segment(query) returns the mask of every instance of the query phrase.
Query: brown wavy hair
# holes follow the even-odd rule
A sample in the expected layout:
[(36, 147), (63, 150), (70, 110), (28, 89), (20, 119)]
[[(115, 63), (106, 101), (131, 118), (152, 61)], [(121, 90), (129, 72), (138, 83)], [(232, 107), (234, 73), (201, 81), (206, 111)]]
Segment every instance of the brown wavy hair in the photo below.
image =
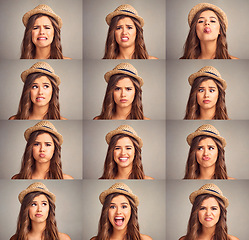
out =
[(148, 59), (149, 56), (145, 46), (143, 34), (143, 29), (140, 23), (137, 19), (130, 16), (124, 15), (119, 15), (114, 17), (113, 17), (110, 24), (107, 36), (105, 47), (105, 53), (103, 59), (117, 59), (117, 58), (119, 54), (119, 46), (115, 38), (115, 31), (119, 20), (120, 20), (127, 17), (131, 18), (136, 28), (135, 50), (135, 51), (132, 56), (132, 59)]
[(201, 53), (201, 50), (200, 41), (197, 35), (196, 30), (196, 26), (199, 18), (202, 12), (209, 10), (213, 11), (216, 15), (217, 15), (220, 26), (220, 33), (217, 39), (217, 44), (216, 48), (215, 59), (231, 59), (231, 57), (228, 52), (228, 47), (226, 39), (226, 29), (224, 21), (223, 21), (221, 16), (218, 12), (213, 9), (209, 8), (205, 8), (197, 12), (192, 21), (190, 28), (184, 47), (184, 53), (181, 59), (198, 59)]
[(132, 82), (135, 88), (135, 96), (132, 105), (131, 111), (127, 118), (128, 119), (142, 119), (142, 121), (145, 117), (143, 113), (142, 96), (142, 90), (140, 85), (137, 79), (128, 75), (124, 74), (116, 74), (111, 76), (109, 81), (107, 87), (103, 103), (102, 108), (100, 115), (95, 118), (100, 119), (112, 119), (116, 112), (116, 104), (114, 100), (113, 93), (116, 87), (117, 82), (125, 78), (129, 78)]
[(227, 221), (227, 211), (224, 203), (220, 198), (215, 196), (211, 194), (202, 194), (198, 196), (197, 196), (193, 205), (192, 208), (189, 220), (188, 225), (187, 235), (185, 236), (185, 240), (198, 240), (198, 236), (201, 234), (202, 230), (202, 226), (200, 222), (198, 217), (198, 213), (201, 207), (202, 202), (206, 199), (213, 197), (216, 199), (219, 205), (220, 209), (220, 216), (219, 220), (216, 225), (214, 236), (213, 235), (212, 240), (227, 240), (231, 239), (228, 236), (226, 219)]
[(133, 144), (135, 149), (135, 154), (132, 165), (132, 171), (129, 176), (129, 179), (144, 179), (145, 175), (143, 169), (141, 153), (141, 149), (136, 139), (128, 135), (124, 134), (117, 134), (112, 137), (108, 148), (107, 153), (105, 160), (104, 166), (104, 170), (103, 175), (99, 178), (102, 179), (115, 179), (118, 173), (118, 166), (116, 162), (114, 160), (114, 149), (118, 140), (125, 137), (129, 137)]
[(21, 55), (20, 59), (34, 59), (36, 54), (36, 47), (32, 41), (32, 32), (34, 24), (36, 20), (37, 19), (43, 16), (45, 16), (49, 18), (51, 22), (54, 29), (54, 38), (52, 43), (51, 44), (51, 49), (49, 59), (63, 59), (62, 49), (61, 42), (60, 29), (58, 25), (58, 24), (54, 18), (45, 14), (39, 13), (30, 17), (29, 19), (25, 30), (21, 48)]
[(216, 84), (218, 88), (219, 93), (218, 98), (216, 105), (216, 109), (214, 118), (212, 119), (217, 119), (228, 120), (229, 118), (227, 112), (225, 101), (225, 91), (221, 83), (217, 80), (211, 77), (205, 76), (200, 76), (202, 77), (197, 77), (194, 81), (190, 91), (189, 97), (186, 108), (186, 111), (184, 119), (199, 119), (200, 115), (200, 107), (197, 101), (197, 94), (200, 86), (202, 82), (209, 80), (213, 80)]
[(20, 172), (14, 176), (13, 175), (13, 179), (32, 179), (32, 175), (35, 171), (36, 167), (36, 161), (33, 156), (33, 147), (36, 139), (40, 134), (47, 133), (52, 137), (54, 144), (55, 147), (53, 156), (51, 160), (50, 161), (50, 165), (49, 170), (47, 173), (46, 179), (63, 179), (62, 167), (61, 158), (61, 146), (60, 146), (58, 138), (53, 134), (42, 130), (39, 130), (32, 133), (29, 138), (26, 145), (22, 160)]
[(138, 221), (138, 213), (137, 208), (133, 199), (130, 197), (126, 195), (118, 193), (112, 193), (105, 198), (105, 201), (103, 205), (99, 222), (98, 229), (98, 235), (96, 236), (96, 240), (109, 240), (113, 232), (113, 227), (109, 220), (108, 215), (109, 210), (112, 199), (119, 195), (124, 195), (128, 200), (131, 207), (131, 215), (129, 221), (127, 225), (127, 232), (125, 238), (127, 240), (141, 240)]
[(28, 237), (28, 234), (31, 230), (32, 226), (31, 224), (31, 220), (29, 216), (29, 209), (31, 205), (34, 198), (42, 194), (46, 196), (48, 200), (49, 206), (49, 212), (48, 216), (46, 220), (46, 227), (43, 233), (42, 234), (42, 239), (47, 240), (59, 240), (59, 236), (55, 217), (55, 204), (50, 196), (45, 193), (37, 191), (29, 193), (24, 197), (20, 210), (17, 223), (17, 229), (15, 235), (10, 239), (13, 240), (28, 240), (27, 235)]
[(31, 96), (30, 92), (34, 81), (42, 76), (46, 76), (50, 81), (52, 86), (53, 91), (52, 92), (52, 96), (50, 101), (49, 104), (48, 112), (47, 113), (44, 117), (44, 119), (57, 119), (57, 120), (61, 119), (60, 111), (59, 98), (59, 88), (57, 83), (54, 78), (46, 74), (42, 73), (33, 73), (28, 75), (25, 81), (23, 88), (22, 94), (20, 100), (18, 109), (17, 113), (14, 117), (14, 119), (28, 119), (30, 115), (33, 111), (33, 104), (31, 100)]
[(217, 139), (213, 137), (205, 135), (202, 135), (195, 137), (192, 141), (189, 152), (185, 170), (185, 174), (184, 179), (197, 179), (200, 175), (200, 166), (196, 159), (196, 153), (200, 141), (207, 138), (212, 138), (216, 145), (218, 150), (218, 156), (215, 165), (215, 172), (213, 176), (213, 179), (228, 179), (226, 168), (225, 159), (225, 151), (220, 140)]

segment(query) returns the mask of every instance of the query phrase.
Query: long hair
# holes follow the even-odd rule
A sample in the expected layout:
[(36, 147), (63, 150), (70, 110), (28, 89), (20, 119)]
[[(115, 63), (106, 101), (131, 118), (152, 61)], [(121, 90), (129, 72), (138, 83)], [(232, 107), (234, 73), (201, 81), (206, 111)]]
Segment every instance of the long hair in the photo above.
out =
[(24, 197), (20, 210), (17, 223), (17, 228), (16, 233), (13, 238), (13, 239), (18, 240), (28, 240), (27, 235), (28, 237), (28, 233), (32, 230), (31, 220), (29, 216), (29, 209), (31, 205), (34, 198), (42, 194), (46, 196), (48, 200), (49, 207), (49, 211), (48, 216), (46, 220), (46, 227), (43, 233), (42, 234), (42, 239), (47, 240), (59, 240), (59, 236), (55, 217), (55, 204), (50, 196), (45, 193), (37, 191), (29, 193)]
[(201, 234), (202, 230), (202, 226), (200, 222), (198, 217), (198, 213), (201, 207), (202, 202), (206, 199), (213, 197), (216, 199), (219, 205), (220, 209), (220, 216), (219, 220), (216, 225), (215, 230), (214, 237), (213, 235), (212, 240), (229, 240), (227, 229), (226, 218), (227, 220), (227, 210), (226, 210), (224, 202), (219, 198), (211, 194), (202, 194), (198, 196), (197, 196), (193, 205), (190, 216), (189, 220), (188, 225), (187, 235), (185, 236), (185, 240), (198, 240), (198, 236)]
[(120, 15), (113, 17), (110, 24), (107, 36), (105, 47), (105, 53), (103, 59), (117, 59), (118, 56), (120, 51), (119, 46), (115, 38), (115, 31), (119, 20), (120, 20), (127, 17), (131, 18), (136, 28), (136, 29), (135, 50), (132, 56), (132, 59), (148, 59), (149, 56), (145, 46), (143, 34), (143, 29), (139, 21), (135, 18), (125, 15)]
[(32, 41), (32, 31), (34, 24), (36, 20), (37, 19), (43, 16), (47, 16), (50, 20), (54, 29), (54, 38), (52, 43), (51, 44), (51, 49), (49, 59), (63, 59), (61, 42), (60, 29), (58, 25), (58, 24), (54, 18), (45, 14), (39, 13), (30, 17), (29, 19), (25, 30), (21, 48), (21, 59), (34, 59), (36, 54), (36, 47)]
[(202, 135), (195, 137), (192, 141), (189, 151), (188, 157), (185, 170), (185, 174), (184, 179), (197, 179), (200, 175), (200, 166), (196, 159), (196, 152), (200, 141), (207, 138), (212, 138), (216, 145), (218, 150), (218, 156), (215, 165), (215, 172), (213, 176), (214, 179), (228, 179), (226, 168), (225, 159), (225, 151), (223, 147), (221, 142), (217, 139), (213, 137), (205, 135)]
[(144, 179), (145, 175), (143, 170), (141, 153), (141, 149), (136, 139), (128, 135), (124, 134), (117, 134), (112, 137), (108, 148), (106, 158), (105, 157), (104, 170), (103, 175), (99, 178), (102, 179), (113, 179), (117, 176), (118, 172), (118, 166), (116, 162), (114, 160), (114, 149), (118, 140), (125, 137), (129, 137), (133, 144), (135, 149), (135, 154), (132, 165), (132, 171), (129, 176), (129, 179)]
[(203, 81), (212, 80), (214, 81), (218, 88), (219, 93), (218, 95), (218, 99), (216, 104), (216, 108), (215, 115), (213, 119), (217, 119), (228, 120), (229, 118), (227, 112), (225, 101), (225, 91), (221, 83), (217, 80), (211, 77), (205, 76), (200, 76), (202, 77), (197, 77), (194, 81), (190, 91), (188, 102), (186, 107), (186, 111), (184, 119), (199, 119), (200, 115), (200, 107), (197, 101), (197, 94), (200, 86)]
[(28, 75), (24, 84), (22, 94), (20, 100), (18, 109), (17, 114), (13, 117), (16, 119), (28, 119), (31, 114), (33, 111), (33, 104), (31, 100), (31, 96), (30, 92), (34, 81), (42, 76), (46, 76), (50, 81), (52, 86), (52, 96), (50, 101), (49, 104), (48, 112), (47, 113), (44, 117), (44, 119), (57, 119), (57, 120), (61, 119), (60, 111), (59, 98), (59, 88), (54, 78), (46, 74), (42, 73), (33, 73)]
[(196, 26), (199, 18), (202, 12), (209, 10), (213, 11), (216, 15), (217, 15), (220, 26), (220, 33), (217, 39), (217, 44), (216, 48), (215, 59), (231, 59), (231, 57), (228, 52), (228, 48), (226, 38), (226, 29), (225, 24), (222, 18), (218, 12), (210, 8), (205, 8), (197, 12), (192, 21), (190, 28), (184, 47), (184, 53), (181, 59), (198, 59), (201, 53), (201, 50), (200, 41), (197, 35), (196, 30)]
[(12, 178), (17, 179), (32, 179), (32, 175), (35, 171), (36, 167), (36, 161), (33, 156), (33, 147), (36, 139), (38, 135), (45, 133), (47, 133), (52, 137), (54, 144), (55, 148), (54, 149), (54, 153), (52, 158), (50, 161), (50, 165), (49, 170), (46, 176), (46, 179), (63, 179), (62, 167), (61, 158), (61, 146), (60, 146), (58, 138), (53, 134), (42, 130), (38, 130), (38, 131), (33, 132), (30, 136), (27, 142), (25, 150), (22, 158), (21, 169), (19, 173)]
[(137, 79), (128, 75), (124, 74), (116, 74), (111, 76), (109, 81), (107, 87), (102, 107), (101, 115), (97, 116), (97, 119), (112, 119), (116, 112), (116, 104), (114, 100), (113, 93), (115, 89), (117, 82), (125, 78), (129, 78), (132, 82), (135, 88), (135, 96), (132, 105), (131, 111), (127, 118), (128, 119), (144, 119), (142, 100), (142, 90), (140, 85)]
[[(97, 234), (96, 240), (109, 240), (113, 232), (113, 227), (109, 220), (108, 214), (110, 206), (112, 199), (119, 195), (123, 195), (124, 194), (116, 193), (112, 193), (106, 197), (105, 201), (103, 205), (101, 214), (98, 227), (98, 236)], [(137, 208), (134, 201), (130, 196), (124, 195), (128, 200), (131, 207), (131, 215), (129, 221), (127, 225), (127, 231), (125, 239), (128, 240), (141, 240), (140, 232), (139, 230), (138, 217)]]

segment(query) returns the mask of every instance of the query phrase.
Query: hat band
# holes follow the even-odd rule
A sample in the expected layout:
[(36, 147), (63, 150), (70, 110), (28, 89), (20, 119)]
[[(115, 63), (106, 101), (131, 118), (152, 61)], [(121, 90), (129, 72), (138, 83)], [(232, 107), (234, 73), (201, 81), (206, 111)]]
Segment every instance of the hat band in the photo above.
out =
[(130, 133), (134, 135), (134, 133), (128, 130), (124, 129), (121, 130), (124, 131), (125, 131)]
[(217, 77), (220, 77), (214, 73), (207, 71), (204, 72), (210, 74), (211, 74)]
[(127, 190), (120, 188), (116, 188), (116, 189), (128, 192), (129, 193)]
[(51, 127), (45, 126), (41, 126), (49, 129), (52, 129), (50, 130), (54, 131)]
[(121, 10), (119, 11), (130, 13), (134, 15), (136, 15), (136, 14), (128, 10)]
[(43, 70), (48, 72), (53, 73), (53, 72), (47, 69), (43, 68), (35, 68), (38, 69)]
[(218, 136), (219, 135), (211, 131), (207, 130), (201, 130), (202, 132), (206, 132), (214, 134)]
[(43, 190), (45, 189), (41, 187), (40, 187), (36, 187)]
[(205, 189), (205, 190), (217, 193), (217, 194), (222, 195), (220, 193), (214, 190), (210, 189)]
[(125, 69), (117, 69), (120, 70), (125, 71), (130, 73), (136, 76), (137, 76), (135, 73), (129, 70)]

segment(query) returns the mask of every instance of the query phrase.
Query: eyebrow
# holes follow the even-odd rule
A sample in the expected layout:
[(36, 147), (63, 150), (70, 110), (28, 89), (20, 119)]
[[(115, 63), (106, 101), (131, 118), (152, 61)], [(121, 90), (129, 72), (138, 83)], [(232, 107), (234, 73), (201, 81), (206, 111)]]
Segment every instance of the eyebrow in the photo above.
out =
[[(209, 18), (213, 18), (217, 20), (218, 19), (214, 16), (210, 16)], [(200, 17), (197, 19), (202, 19), (206, 17)]]
[[(134, 147), (131, 145), (125, 145), (125, 147)], [(117, 145), (114, 147), (121, 147), (121, 145)]]
[[(214, 86), (208, 86), (208, 88), (215, 88), (216, 90), (216, 87)], [(201, 86), (200, 86), (199, 88), (206, 88)]]
[[(44, 143), (52, 143), (52, 141), (47, 141)], [(35, 140), (36, 143), (40, 143), (42, 142), (38, 141)]]
[[(215, 145), (206, 145), (209, 147), (215, 147)], [(198, 145), (198, 147), (203, 147), (205, 145)]]
[[(43, 82), (45, 83), (41, 83), (44, 84), (50, 84), (50, 82)], [(32, 84), (40, 84), (36, 82), (35, 82)]]

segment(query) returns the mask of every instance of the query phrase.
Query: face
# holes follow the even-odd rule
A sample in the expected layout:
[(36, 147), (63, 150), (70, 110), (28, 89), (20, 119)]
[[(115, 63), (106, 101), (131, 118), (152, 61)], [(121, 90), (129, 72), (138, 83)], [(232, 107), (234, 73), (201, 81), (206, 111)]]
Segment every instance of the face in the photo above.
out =
[(131, 18), (127, 17), (124, 18), (119, 20), (115, 31), (115, 37), (117, 44), (118, 42), (119, 47), (126, 48), (131, 47), (135, 47), (136, 32), (136, 28)]
[(217, 39), (219, 34), (220, 34), (220, 26), (219, 21), (217, 16), (213, 11), (209, 10), (208, 10), (201, 13), (199, 19), (197, 20), (196, 31), (198, 37), (200, 41), (210, 41), (215, 40)]
[(200, 222), (202, 225), (202, 227), (210, 228), (215, 226), (219, 220), (220, 214), (220, 209), (219, 205), (217, 201), (214, 197), (210, 197), (210, 198), (203, 200), (200, 209), (198, 213), (198, 217)]
[(53, 140), (49, 133), (43, 133), (39, 135), (38, 135), (33, 145), (33, 156), (36, 161), (40, 163), (46, 163), (50, 161), (52, 159), (54, 152), (55, 147), (54, 144)]
[(119, 80), (116, 85), (113, 92), (114, 102), (116, 103), (117, 107), (123, 108), (127, 107), (131, 107), (135, 96), (135, 89), (134, 85), (130, 79), (128, 78), (124, 78), (120, 80)]
[(28, 213), (29, 211), (29, 216), (32, 222), (33, 221), (39, 223), (45, 222), (48, 216), (49, 212), (49, 203), (47, 198), (45, 195), (41, 194), (41, 195), (35, 197), (32, 202), (30, 207), (29, 208)]
[(203, 81), (200, 85), (197, 94), (197, 101), (199, 105), (202, 110), (216, 109), (216, 104), (218, 99), (219, 93), (217, 85), (214, 81), (210, 79), (211, 80)]
[(218, 157), (218, 149), (216, 144), (212, 138), (208, 137), (200, 141), (197, 148), (196, 153), (196, 159), (200, 166), (201, 167), (206, 168), (211, 167), (215, 167), (215, 164)]
[(117, 163), (118, 167), (124, 168), (129, 167), (133, 168), (132, 167), (132, 164), (134, 159), (135, 153), (135, 149), (133, 144), (130, 138), (128, 137), (124, 137), (120, 139), (119, 139), (116, 144), (114, 148), (114, 161)]
[(33, 82), (30, 93), (32, 103), (36, 106), (39, 107), (49, 106), (49, 103), (52, 97), (52, 91), (53, 91), (51, 82), (46, 76), (42, 76), (38, 78)]
[(35, 22), (32, 31), (32, 41), (36, 47), (41, 48), (47, 47), (50, 46), (53, 41), (54, 35), (54, 29), (52, 23), (48, 17), (47, 16), (43, 16), (35, 20)]
[(127, 198), (123, 195), (118, 195), (118, 196), (113, 198), (110, 204), (108, 215), (109, 220), (112, 225), (114, 229), (118, 230), (122, 230), (126, 229), (131, 215), (131, 207)]

